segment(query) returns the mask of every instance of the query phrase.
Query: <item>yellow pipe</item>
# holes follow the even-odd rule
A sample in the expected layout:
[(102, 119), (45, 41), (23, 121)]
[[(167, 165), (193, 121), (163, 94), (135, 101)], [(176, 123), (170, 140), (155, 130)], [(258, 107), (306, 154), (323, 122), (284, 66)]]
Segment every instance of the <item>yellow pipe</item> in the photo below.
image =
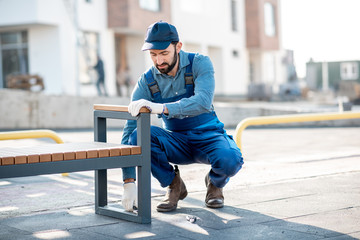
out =
[(60, 137), (53, 131), (49, 130), (25, 130), (23, 131), (16, 131), (4, 132), (0, 132), (0, 140), (11, 140), (18, 139), (37, 138), (49, 138), (53, 139), (56, 143), (64, 143)]
[(301, 122), (321, 121), (334, 120), (351, 119), (355, 119), (360, 118), (360, 112), (335, 112), (331, 113), (324, 113), (304, 114), (282, 115), (270, 116), (245, 118), (237, 125), (234, 136), (235, 137), (235, 141), (238, 147), (241, 148), (241, 138), (242, 132), (246, 127), (250, 126), (261, 125), (278, 124), (282, 123)]

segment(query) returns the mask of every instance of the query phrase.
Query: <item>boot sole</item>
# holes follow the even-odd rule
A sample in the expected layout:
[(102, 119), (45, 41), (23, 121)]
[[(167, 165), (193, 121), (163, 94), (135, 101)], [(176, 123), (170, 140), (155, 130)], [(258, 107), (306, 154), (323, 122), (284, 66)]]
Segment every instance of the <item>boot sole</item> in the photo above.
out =
[(224, 206), (224, 204), (223, 203), (219, 204), (210, 204), (206, 203), (206, 206), (209, 208), (223, 208)]
[(159, 212), (170, 212), (176, 210), (177, 206), (176, 204), (173, 208), (157, 208), (156, 210)]
[[(176, 210), (177, 206), (176, 204), (174, 207), (170, 208), (157, 208), (156, 210), (159, 212), (170, 212)], [(179, 198), (179, 200), (181, 200), (185, 199), (188, 194), (188, 193), (186, 190)]]

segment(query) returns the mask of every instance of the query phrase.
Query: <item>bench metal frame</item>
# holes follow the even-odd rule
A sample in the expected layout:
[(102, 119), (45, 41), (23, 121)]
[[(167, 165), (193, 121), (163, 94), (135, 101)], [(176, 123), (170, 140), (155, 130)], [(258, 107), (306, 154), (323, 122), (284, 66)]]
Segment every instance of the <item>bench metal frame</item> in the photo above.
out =
[(95, 209), (96, 213), (135, 222), (144, 223), (151, 223), (151, 178), (150, 171), (151, 167), (150, 162), (150, 113), (140, 113), (138, 117), (132, 117), (129, 113), (125, 112), (94, 110), (94, 121), (95, 125), (94, 132), (94, 140), (100, 142), (106, 142), (106, 118), (115, 119), (137, 120), (137, 142), (138, 146), (141, 146), (141, 155), (136, 155), (124, 156), (121, 160), (121, 167), (126, 167), (137, 166), (138, 202), (138, 215), (108, 206), (107, 197), (107, 170), (106, 168), (95, 170)]
[[(104, 157), (63, 161), (7, 165), (0, 166), (0, 179), (5, 178), (23, 177), (68, 172), (73, 172), (95, 170), (95, 212), (99, 214), (130, 221), (141, 223), (151, 223), (151, 190), (150, 159), (150, 113), (140, 113), (138, 117), (133, 117), (127, 112), (114, 111), (94, 110), (94, 140), (100, 142), (106, 142), (106, 135), (107, 131), (106, 122), (106, 118), (114, 119), (133, 120), (137, 120), (137, 128), (138, 146), (141, 146), (141, 154), (135, 155), (120, 156), (114, 157)], [(107, 169), (122, 168), (125, 167), (137, 167), (138, 201), (138, 209), (137, 214), (124, 211), (124, 209), (108, 206), (107, 185)]]

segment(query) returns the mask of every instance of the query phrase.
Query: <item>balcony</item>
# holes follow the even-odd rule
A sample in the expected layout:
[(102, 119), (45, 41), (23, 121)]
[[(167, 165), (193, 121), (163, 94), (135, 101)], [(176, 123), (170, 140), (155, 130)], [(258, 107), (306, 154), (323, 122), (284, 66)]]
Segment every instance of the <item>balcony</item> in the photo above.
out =
[(63, 3), (59, 1), (37, 0), (4, 0), (0, 2), (0, 27), (4, 28), (8, 27), (11, 28), (19, 26), (30, 25), (35, 25), (39, 24), (44, 25), (57, 25), (61, 15), (59, 8), (64, 6), (57, 6)]

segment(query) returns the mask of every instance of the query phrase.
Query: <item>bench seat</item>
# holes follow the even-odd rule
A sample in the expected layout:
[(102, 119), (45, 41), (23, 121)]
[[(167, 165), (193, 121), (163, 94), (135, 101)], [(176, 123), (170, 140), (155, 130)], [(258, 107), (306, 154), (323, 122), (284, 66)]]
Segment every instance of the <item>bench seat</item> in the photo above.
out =
[(87, 159), (91, 158), (133, 155), (141, 154), (141, 146), (134, 146), (117, 144), (100, 142), (82, 142), (80, 143), (48, 144), (33, 147), (13, 148), (0, 148), (0, 165), (29, 164), (43, 162), (51, 162), (69, 160)]

